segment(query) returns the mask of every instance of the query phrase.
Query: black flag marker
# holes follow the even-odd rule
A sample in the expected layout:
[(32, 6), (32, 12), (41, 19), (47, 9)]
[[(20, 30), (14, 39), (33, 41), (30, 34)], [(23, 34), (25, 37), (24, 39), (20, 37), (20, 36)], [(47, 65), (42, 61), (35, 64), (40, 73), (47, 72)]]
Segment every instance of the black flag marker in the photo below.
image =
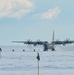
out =
[(40, 61), (40, 57), (38, 52), (37, 54), (37, 58), (39, 62)]

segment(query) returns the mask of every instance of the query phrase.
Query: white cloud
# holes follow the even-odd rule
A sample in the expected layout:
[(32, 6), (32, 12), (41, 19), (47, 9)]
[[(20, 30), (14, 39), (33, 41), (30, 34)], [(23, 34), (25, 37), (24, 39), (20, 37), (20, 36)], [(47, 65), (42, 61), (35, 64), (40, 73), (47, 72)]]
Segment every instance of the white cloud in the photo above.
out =
[(54, 9), (50, 9), (46, 12), (42, 13), (41, 16), (43, 19), (52, 19), (58, 16), (58, 15), (61, 11), (59, 7), (55, 7)]
[(31, 12), (31, 11), (33, 7), (33, 3), (27, 0), (0, 0), (0, 17), (8, 17), (15, 18), (19, 18), (28, 13)]

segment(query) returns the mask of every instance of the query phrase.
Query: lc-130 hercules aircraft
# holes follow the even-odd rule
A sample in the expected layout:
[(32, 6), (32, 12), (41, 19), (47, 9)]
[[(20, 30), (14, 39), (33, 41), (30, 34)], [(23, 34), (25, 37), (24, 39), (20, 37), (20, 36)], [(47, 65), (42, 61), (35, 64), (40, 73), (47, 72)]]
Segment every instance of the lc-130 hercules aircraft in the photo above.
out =
[(23, 41), (11, 41), (13, 42), (20, 43), (29, 44), (27, 45), (32, 45), (36, 46), (37, 45), (43, 45), (44, 49), (43, 51), (48, 51), (48, 49), (52, 49), (50, 50), (55, 51), (55, 46), (57, 45), (61, 45), (61, 44), (65, 46), (67, 44), (69, 44), (74, 43), (74, 41), (69, 41), (71, 40), (67, 39), (64, 41), (60, 41), (58, 40), (54, 41), (54, 32), (53, 30), (53, 35), (51, 43), (49, 43), (46, 41), (39, 41), (41, 40), (37, 41), (29, 41), (31, 40)]

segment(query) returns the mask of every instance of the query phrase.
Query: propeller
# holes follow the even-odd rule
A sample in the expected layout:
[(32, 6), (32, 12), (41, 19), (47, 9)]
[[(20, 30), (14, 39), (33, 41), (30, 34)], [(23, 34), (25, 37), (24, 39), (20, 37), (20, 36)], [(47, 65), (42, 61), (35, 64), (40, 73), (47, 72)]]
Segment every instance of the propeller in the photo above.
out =
[(31, 42), (33, 42), (29, 39), (27, 39), (27, 44), (30, 45), (31, 45)]
[(58, 38), (56, 41), (54, 41), (55, 44), (59, 44), (60, 42)]
[(42, 45), (44, 43), (41, 41), (39, 40), (41, 39), (37, 40), (37, 44)]
[(66, 38), (65, 43), (69, 43), (70, 41), (71, 40)]
[(37, 44), (41, 43), (40, 42), (40, 38), (38, 41), (37, 39)]

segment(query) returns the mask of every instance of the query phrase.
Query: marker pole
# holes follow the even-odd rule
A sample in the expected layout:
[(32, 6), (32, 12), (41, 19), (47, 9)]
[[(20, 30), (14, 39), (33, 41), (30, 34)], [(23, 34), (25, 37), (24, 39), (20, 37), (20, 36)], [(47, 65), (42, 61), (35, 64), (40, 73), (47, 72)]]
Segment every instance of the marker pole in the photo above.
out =
[(1, 58), (1, 50), (0, 52), (0, 60)]
[(0, 60), (1, 58), (1, 50), (0, 52)]
[(38, 75), (39, 75), (39, 60), (38, 62)]
[(37, 54), (37, 62), (38, 66), (37, 64), (38, 68), (38, 75), (39, 75), (39, 65), (40, 57), (38, 52)]

